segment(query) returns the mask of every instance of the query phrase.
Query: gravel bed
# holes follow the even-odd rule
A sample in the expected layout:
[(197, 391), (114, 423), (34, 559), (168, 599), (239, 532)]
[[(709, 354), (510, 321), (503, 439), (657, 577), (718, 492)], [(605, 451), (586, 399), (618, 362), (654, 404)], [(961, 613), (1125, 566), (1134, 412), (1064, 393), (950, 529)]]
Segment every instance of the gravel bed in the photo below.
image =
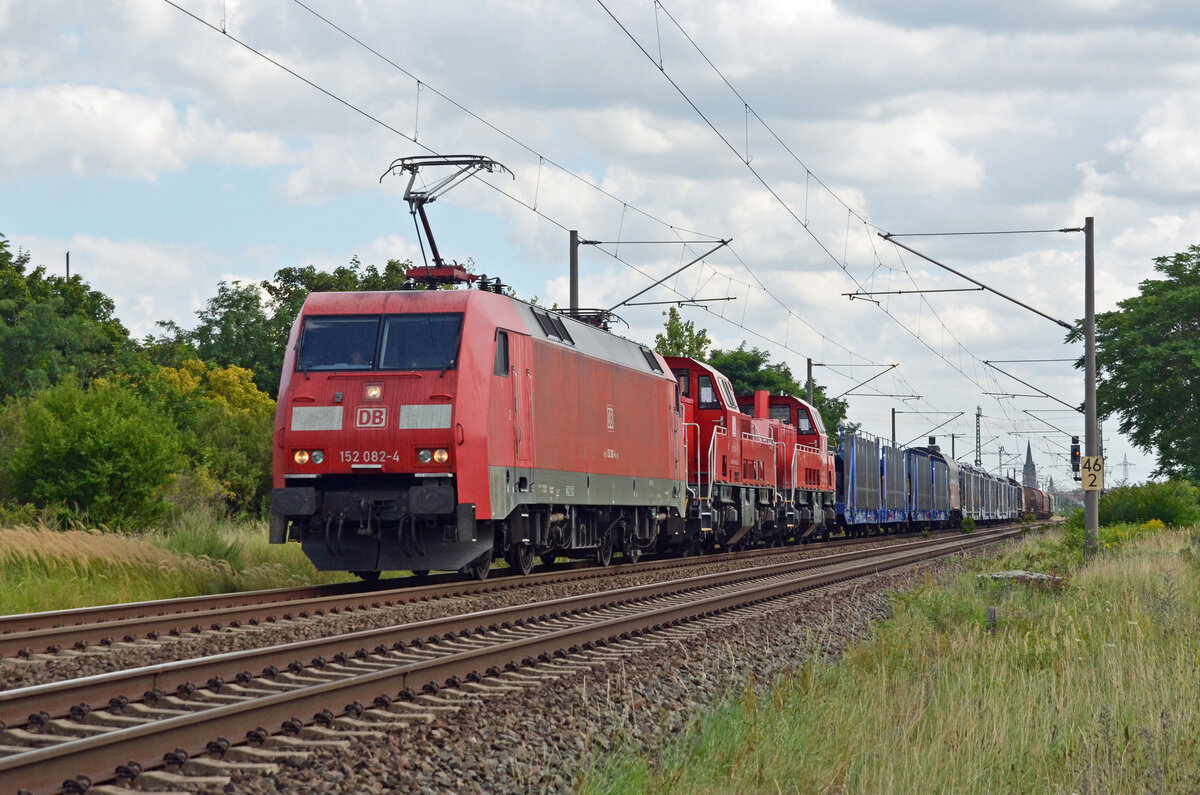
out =
[[(75, 678), (180, 660), (329, 636), (349, 632), (576, 595), (595, 591), (666, 581), (680, 576), (679, 571), (640, 571), (635, 567), (627, 573), (604, 578), (516, 588), (492, 593), (415, 602), (388, 607), (368, 608), (300, 619), (196, 633), (185, 633), (178, 637), (164, 635), (153, 641), (143, 640), (106, 647), (96, 646), (82, 652), (65, 650), (53, 655), (38, 655), (28, 660), (0, 659), (0, 691), (49, 682)], [(789, 547), (750, 562), (744, 560), (708, 561), (706, 571), (716, 572), (832, 554), (845, 549)], [(911, 542), (912, 537), (889, 537), (864, 543), (871, 548)], [(192, 622), (182, 617), (181, 627), (188, 627)]]
[(733, 622), (611, 662), (519, 692), (493, 695), (425, 725), (389, 729), (383, 739), (356, 741), (350, 752), (318, 751), (296, 767), (289, 767), (272, 776), (235, 775), (225, 792), (247, 793), (518, 792), (574, 792), (588, 766), (610, 751), (631, 747), (655, 754), (710, 706), (747, 686), (766, 687), (773, 679), (814, 655), (837, 657), (847, 644), (870, 635), (873, 623), (891, 615), (889, 591), (906, 590), (929, 575), (944, 577), (962, 569), (961, 557), (829, 587), (807, 595), (777, 601), (750, 620)]

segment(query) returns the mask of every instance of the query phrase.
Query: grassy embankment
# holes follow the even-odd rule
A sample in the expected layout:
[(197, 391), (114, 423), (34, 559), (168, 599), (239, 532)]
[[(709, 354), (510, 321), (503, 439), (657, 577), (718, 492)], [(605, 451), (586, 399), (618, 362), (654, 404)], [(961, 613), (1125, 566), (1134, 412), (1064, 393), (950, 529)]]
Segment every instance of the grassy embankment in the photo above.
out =
[(266, 522), (233, 523), (199, 512), (176, 517), (166, 529), (132, 536), (93, 529), (59, 529), (40, 524), (0, 528), (0, 615), (245, 590), (263, 589), (353, 579), (346, 573), (317, 573), (296, 544), (268, 545)]
[[(604, 759), (586, 775), (585, 792), (800, 792), (829, 793), (994, 792), (1200, 792), (1200, 688), (1196, 684), (1200, 646), (1200, 531), (1162, 529), (1159, 522), (1101, 528), (1102, 555), (1082, 566), (1078, 531), (1027, 539), (1018, 550), (997, 559), (969, 561), (947, 585), (929, 582), (914, 592), (894, 597), (894, 615), (872, 638), (849, 649), (838, 660), (812, 659), (770, 688), (748, 688), (708, 714), (654, 760), (629, 752)], [(1015, 568), (1065, 574), (1067, 584), (1058, 591), (980, 580), (977, 574)], [(985, 614), (987, 605), (998, 607), (998, 625), (989, 631)]]

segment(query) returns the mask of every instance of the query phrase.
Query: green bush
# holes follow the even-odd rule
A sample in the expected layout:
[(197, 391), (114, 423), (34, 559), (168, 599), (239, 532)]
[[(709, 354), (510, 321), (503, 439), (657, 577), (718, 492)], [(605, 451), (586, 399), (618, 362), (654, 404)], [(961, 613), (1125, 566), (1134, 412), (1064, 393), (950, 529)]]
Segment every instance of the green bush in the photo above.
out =
[(71, 514), (86, 516), (89, 520), (124, 528), (158, 521), (166, 510), (165, 489), (183, 464), (179, 434), (173, 423), (150, 407), (129, 389), (100, 381), (86, 391), (66, 381), (20, 403), (18, 414), (24, 436), (11, 452), (7, 476), (13, 497), (42, 506), (65, 506)]
[(976, 523), (970, 516), (966, 516), (961, 519), (960, 528), (961, 532), (965, 534), (973, 532), (976, 528)]
[(224, 486), (229, 510), (234, 514), (264, 518), (272, 484), (272, 452), (271, 441), (274, 420), (273, 411), (250, 411), (235, 408), (214, 400), (201, 408), (192, 434), (198, 458), (205, 470)]
[(1082, 532), (1085, 521), (1085, 515), (1084, 508), (1078, 506), (1072, 509), (1065, 522), (1064, 527), (1069, 531), (1078, 531)]
[(1103, 494), (1099, 503), (1099, 525), (1124, 523), (1140, 524), (1155, 519), (1168, 526), (1183, 527), (1200, 524), (1200, 488), (1184, 481), (1170, 480), (1160, 483), (1152, 482), (1134, 486), (1117, 487)]

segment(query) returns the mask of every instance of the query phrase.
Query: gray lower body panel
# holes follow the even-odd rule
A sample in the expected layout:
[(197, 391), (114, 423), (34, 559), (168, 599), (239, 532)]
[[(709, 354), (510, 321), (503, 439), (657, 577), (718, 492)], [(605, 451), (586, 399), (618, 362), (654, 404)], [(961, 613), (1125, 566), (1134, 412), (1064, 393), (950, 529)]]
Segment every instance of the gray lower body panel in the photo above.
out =
[[(502, 520), (520, 505), (552, 505), (608, 507), (612, 506), (633, 507), (674, 507), (682, 514), (684, 507), (686, 485), (684, 481), (658, 478), (641, 478), (539, 469), (502, 467), (494, 466), (489, 468), (489, 487), (493, 519)], [(518, 488), (523, 478), (527, 487), (523, 490)]]

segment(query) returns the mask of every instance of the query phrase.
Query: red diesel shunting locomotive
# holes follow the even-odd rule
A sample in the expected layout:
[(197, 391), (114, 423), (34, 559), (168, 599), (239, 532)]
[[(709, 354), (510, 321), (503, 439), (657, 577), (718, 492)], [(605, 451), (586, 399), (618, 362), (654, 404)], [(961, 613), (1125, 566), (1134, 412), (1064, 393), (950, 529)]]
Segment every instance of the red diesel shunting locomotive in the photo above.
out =
[[(482, 579), (497, 551), (521, 572), (529, 572), (536, 555), (592, 556), (607, 564), (615, 547), (631, 560), (666, 536), (681, 534), (685, 495), (683, 423), (675, 378), (663, 359), (652, 350), (573, 319), (487, 289), (310, 294), (293, 328), (283, 368), (274, 437), (275, 486), (271, 512), (271, 542), (298, 541), (319, 570), (352, 570), (370, 578), (383, 570), (465, 570)], [(430, 269), (465, 282), (473, 278), (456, 267)]]
[(835, 464), (818, 410), (799, 398), (762, 392), (735, 398), (729, 379), (705, 363), (685, 357), (666, 357), (679, 382), (684, 406), (689, 491), (693, 498), (689, 501), (685, 542), (708, 549), (718, 544), (731, 548), (804, 539), (815, 533), (826, 534), (835, 524)]

